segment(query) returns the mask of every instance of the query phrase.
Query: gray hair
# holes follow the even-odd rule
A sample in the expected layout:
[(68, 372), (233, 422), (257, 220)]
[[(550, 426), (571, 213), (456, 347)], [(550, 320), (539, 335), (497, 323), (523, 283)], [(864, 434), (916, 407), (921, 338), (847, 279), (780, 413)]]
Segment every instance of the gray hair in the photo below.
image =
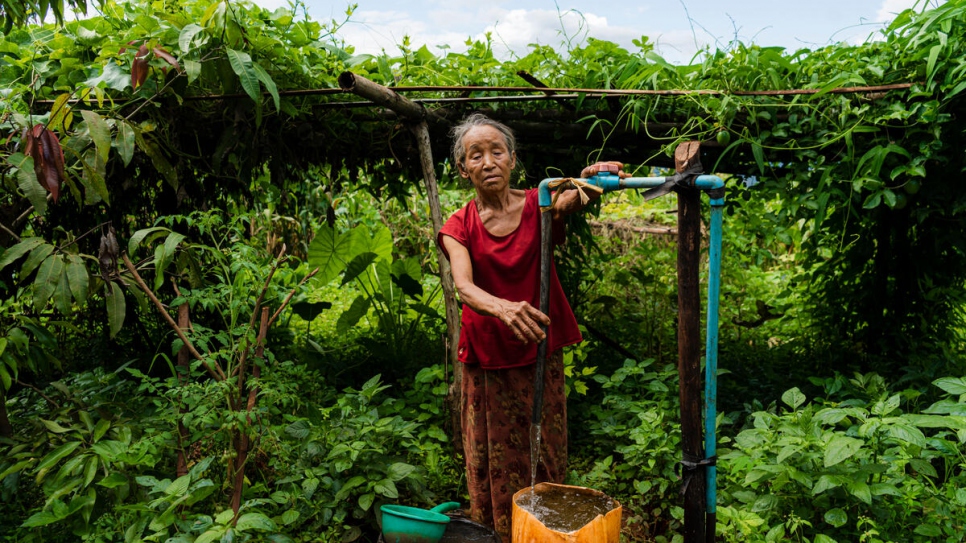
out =
[(509, 127), (488, 117), (481, 113), (473, 113), (467, 117), (451, 130), (451, 135), (453, 139), (452, 153), (456, 164), (460, 166), (464, 164), (466, 152), (463, 143), (463, 139), (468, 132), (472, 129), (481, 126), (491, 126), (500, 132), (504, 137), (507, 148), (511, 154), (515, 152), (516, 142), (513, 132)]

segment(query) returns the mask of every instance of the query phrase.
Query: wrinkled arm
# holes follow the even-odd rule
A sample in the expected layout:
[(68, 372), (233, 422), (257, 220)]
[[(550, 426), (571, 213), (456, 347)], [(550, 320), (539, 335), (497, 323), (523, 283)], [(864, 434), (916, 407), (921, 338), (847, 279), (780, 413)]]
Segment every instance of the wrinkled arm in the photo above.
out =
[(536, 342), (543, 340), (545, 336), (539, 324), (549, 325), (550, 321), (547, 316), (526, 302), (515, 302), (496, 297), (480, 288), (474, 283), (471, 258), (467, 249), (455, 239), (449, 236), (444, 235), (440, 237), (449, 257), (455, 285), (461, 300), (478, 313), (499, 318), (521, 341)]

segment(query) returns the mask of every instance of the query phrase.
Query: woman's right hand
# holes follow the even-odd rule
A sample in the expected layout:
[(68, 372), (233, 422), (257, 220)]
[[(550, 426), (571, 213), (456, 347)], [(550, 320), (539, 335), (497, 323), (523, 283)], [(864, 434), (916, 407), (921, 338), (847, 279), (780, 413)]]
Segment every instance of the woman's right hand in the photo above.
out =
[(525, 342), (538, 342), (543, 340), (546, 335), (541, 328), (541, 324), (549, 327), (550, 321), (549, 317), (525, 301), (513, 302), (506, 300), (501, 300), (498, 316), (503, 323), (507, 325), (518, 339)]

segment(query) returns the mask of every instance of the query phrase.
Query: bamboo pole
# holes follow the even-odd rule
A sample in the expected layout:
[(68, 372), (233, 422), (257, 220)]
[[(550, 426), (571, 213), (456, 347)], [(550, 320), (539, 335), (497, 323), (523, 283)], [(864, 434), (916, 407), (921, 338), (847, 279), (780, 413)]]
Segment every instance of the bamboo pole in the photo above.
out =
[[(700, 191), (692, 187), (679, 187), (677, 191), (678, 205), (678, 252), (677, 263), (678, 285), (678, 340), (681, 423), (684, 485), (684, 543), (697, 543), (703, 541), (705, 536), (706, 506), (706, 483), (703, 475), (688, 469), (688, 463), (699, 463), (704, 457), (702, 418), (702, 397), (700, 365), (701, 345), (700, 318), (701, 314), (699, 274), (701, 238), (700, 203)], [(675, 170), (680, 173), (700, 164), (699, 152), (700, 144), (694, 141), (681, 143), (675, 151)]]

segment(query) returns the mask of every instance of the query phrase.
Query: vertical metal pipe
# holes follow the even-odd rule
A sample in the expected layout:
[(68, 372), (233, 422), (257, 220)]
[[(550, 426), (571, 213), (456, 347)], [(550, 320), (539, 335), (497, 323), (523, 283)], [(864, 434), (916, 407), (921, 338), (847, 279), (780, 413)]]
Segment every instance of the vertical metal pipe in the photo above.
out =
[[(712, 459), (716, 454), (717, 380), (717, 363), (719, 328), (719, 305), (723, 225), (723, 199), (711, 199), (709, 259), (705, 381), (705, 456)], [(715, 542), (716, 516), (716, 465), (706, 466), (706, 543)]]

